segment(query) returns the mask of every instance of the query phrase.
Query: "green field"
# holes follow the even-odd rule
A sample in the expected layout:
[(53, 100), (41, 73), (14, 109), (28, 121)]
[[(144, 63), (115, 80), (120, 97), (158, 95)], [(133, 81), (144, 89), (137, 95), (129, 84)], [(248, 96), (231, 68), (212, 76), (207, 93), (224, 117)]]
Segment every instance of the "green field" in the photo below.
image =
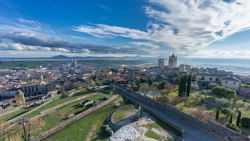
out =
[[(87, 108), (83, 106), (78, 102), (79, 103), (73, 103), (59, 109), (51, 114), (44, 116), (41, 120), (43, 123), (43, 125), (39, 127), (39, 132), (45, 131), (53, 127), (66, 120), (67, 120), (69, 115), (75, 115), (80, 113), (86, 110), (87, 110)], [(93, 96), (86, 99), (92, 100), (96, 100), (103, 96), (110, 97), (111, 95), (104, 94), (100, 94), (100, 95)], [(36, 135), (39, 133), (37, 132), (32, 135)]]
[(90, 114), (71, 125), (62, 130), (57, 133), (46, 139), (46, 141), (82, 141), (93, 140), (98, 141), (103, 140), (107, 140), (107, 138), (98, 136), (98, 134), (102, 125), (105, 120), (111, 113), (117, 109), (119, 108), (113, 104), (115, 103), (113, 103), (99, 109), (93, 113)]
[(5, 115), (0, 117), (0, 123), (5, 122), (19, 116), (29, 111), (31, 109), (20, 108), (22, 109), (18, 109), (18, 110)]
[[(88, 93), (86, 90), (83, 90), (79, 92), (70, 97), (66, 97), (62, 98), (59, 97), (55, 99), (51, 102), (50, 102), (43, 106), (33, 111), (24, 117), (29, 118), (30, 118), (38, 114), (42, 111), (46, 110), (50, 108), (64, 103), (65, 102), (73, 100), (78, 98)], [(0, 123), (3, 122), (5, 122), (14, 118), (22, 115), (35, 108), (31, 108), (25, 109), (27, 108), (22, 108), (18, 110), (5, 115), (0, 117)], [(70, 93), (71, 92), (67, 92), (65, 93), (66, 95)]]
[[(75, 115), (80, 113), (86, 110), (88, 108), (83, 107), (80, 103), (81, 102), (75, 102), (77, 103), (72, 103), (61, 108), (52, 113), (41, 118), (41, 119), (30, 122), (31, 126), (31, 136), (35, 136), (42, 132), (47, 130), (55, 126), (69, 118), (69, 115)], [(5, 134), (4, 137), (6, 138), (13, 139), (16, 141), (20, 141), (21, 131), (20, 133), (21, 129), (22, 128), (18, 127)], [(98, 94), (100, 95), (95, 95), (88, 98), (86, 99), (92, 100), (96, 100), (104, 96), (106, 97), (110, 97), (113, 95), (103, 94)]]
[[(57, 106), (64, 103), (78, 98), (84, 95), (88, 94), (88, 92), (87, 91), (83, 91), (79, 93), (77, 93), (74, 95), (70, 97), (66, 97), (62, 98), (61, 97), (53, 100), (53, 101), (50, 102), (40, 108), (37, 109), (33, 111), (26, 116), (28, 118), (30, 118), (40, 113), (41, 112), (53, 107)], [(66, 95), (70, 93), (68, 92), (66, 92)]]

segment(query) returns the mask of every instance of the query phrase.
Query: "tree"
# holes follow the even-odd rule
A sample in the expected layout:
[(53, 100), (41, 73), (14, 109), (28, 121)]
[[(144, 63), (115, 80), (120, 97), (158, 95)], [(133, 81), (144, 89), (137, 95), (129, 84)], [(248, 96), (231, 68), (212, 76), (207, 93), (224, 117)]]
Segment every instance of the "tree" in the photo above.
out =
[(145, 83), (146, 82), (145, 79), (141, 78), (140, 77), (140, 81), (141, 83)]
[(232, 124), (233, 119), (233, 115), (231, 114), (229, 118), (229, 124)]
[(219, 118), (220, 111), (217, 109), (216, 111), (216, 115), (215, 119), (218, 120)]
[(166, 84), (166, 82), (165, 81), (161, 82), (158, 86), (158, 87), (160, 90), (164, 89), (164, 87)]
[(26, 119), (22, 119), (18, 122), (21, 124), (23, 133), (22, 132), (22, 136), (21, 136), (24, 141), (30, 141), (31, 134), (30, 133), (30, 125), (28, 120)]
[(182, 85), (183, 81), (183, 77), (181, 77), (179, 83), (179, 87), (178, 96), (181, 97), (183, 92), (183, 86), (182, 88), (183, 84)]
[(134, 91), (138, 91), (139, 89), (139, 87), (134, 81), (131, 85), (131, 89)]
[(187, 76), (185, 74), (183, 77), (182, 89), (183, 87), (183, 95), (187, 94), (186, 93), (187, 80)]
[(238, 111), (238, 114), (236, 122), (236, 126), (238, 126), (239, 128), (240, 124), (241, 116), (241, 111)]
[(148, 83), (150, 87), (151, 86), (153, 82), (153, 80), (152, 79), (148, 79)]
[(186, 94), (187, 84), (187, 76), (185, 75), (181, 77), (179, 83), (179, 89), (178, 94), (180, 97), (185, 95)]
[(187, 90), (186, 95), (188, 97), (189, 97), (191, 89), (191, 75), (189, 75), (187, 79), (187, 85), (186, 92)]
[(241, 119), (241, 125), (246, 128), (250, 128), (250, 118), (244, 117), (242, 118)]
[[(190, 78), (185, 75), (184, 75), (182, 76), (181, 77), (179, 83), (179, 90), (178, 95), (181, 96), (185, 96), (183, 95), (189, 96), (190, 94), (191, 88), (191, 75)], [(190, 82), (190, 83), (188, 82), (189, 80)]]

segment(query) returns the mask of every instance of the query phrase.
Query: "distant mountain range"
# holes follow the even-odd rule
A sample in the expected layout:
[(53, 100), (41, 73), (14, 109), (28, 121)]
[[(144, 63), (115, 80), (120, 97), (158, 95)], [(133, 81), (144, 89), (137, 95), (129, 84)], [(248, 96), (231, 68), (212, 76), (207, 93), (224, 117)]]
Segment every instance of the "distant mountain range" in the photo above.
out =
[[(56, 59), (66, 59), (77, 58), (75, 57), (71, 57), (63, 55), (56, 55), (58, 56), (49, 57), (47, 58)], [(76, 57), (79, 58), (81, 57)]]
[(82, 60), (97, 60), (101, 59), (108, 60), (143, 60), (146, 58), (138, 56), (133, 57), (129, 56), (123, 57), (105, 57), (89, 56), (76, 56), (72, 57), (64, 55), (56, 55), (58, 56), (46, 57), (34, 57), (18, 58), (14, 58), (10, 57), (6, 58), (0, 58), (2, 60), (13, 60), (11, 59), (17, 60), (21, 59), (21, 60), (25, 59), (26, 60), (33, 59), (38, 60), (42, 59), (41, 60), (53, 59), (51, 60), (75, 60), (73, 59)]
[(78, 56), (71, 57), (63, 55), (56, 55), (58, 56), (49, 57), (49, 59), (86, 59), (90, 58), (88, 59), (93, 58), (93, 59), (96, 58), (96, 59), (100, 58), (98, 59), (103, 58), (110, 58), (108, 59), (114, 58), (118, 58), (116, 59), (123, 58), (132, 58), (130, 59), (134, 58), (133, 59), (139, 58), (138, 59), (142, 57), (103, 57), (89, 56), (85, 57), (87, 56), (84, 57)]

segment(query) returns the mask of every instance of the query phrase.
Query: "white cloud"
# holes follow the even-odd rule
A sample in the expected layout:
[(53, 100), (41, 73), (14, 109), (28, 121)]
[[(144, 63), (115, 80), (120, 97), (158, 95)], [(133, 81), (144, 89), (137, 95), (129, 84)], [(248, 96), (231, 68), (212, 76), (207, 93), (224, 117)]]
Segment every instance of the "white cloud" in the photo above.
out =
[(81, 32), (93, 35), (99, 37), (104, 37), (102, 38), (111, 37), (122, 37), (134, 39), (140, 39), (149, 40), (150, 38), (148, 33), (140, 30), (133, 29), (121, 27), (116, 26), (112, 26), (101, 24), (98, 24), (94, 25), (83, 25), (76, 27), (73, 28), (74, 32), (75, 31)]
[(70, 52), (70, 51), (64, 48), (55, 48), (45, 47), (37, 46), (25, 45), (18, 43), (0, 43), (0, 50), (9, 50), (24, 51), (50, 51), (65, 52)]
[[(177, 48), (187, 48), (193, 50), (199, 49), (208, 45), (218, 40), (223, 39), (239, 31), (248, 29), (250, 26), (250, 0), (240, 0), (229, 3), (221, 0), (158, 0), (149, 0), (149, 2), (152, 5), (145, 8), (147, 15), (153, 19), (154, 21), (150, 28), (152, 40), (166, 43), (172, 47)], [(154, 8), (158, 6), (161, 10)]]
[(40, 28), (41, 27), (41, 23), (37, 21), (27, 19), (21, 18), (19, 18), (18, 21), (26, 25), (35, 27), (39, 27)]
[(161, 48), (159, 46), (151, 42), (131, 42), (129, 43), (136, 46), (140, 46), (149, 47), (152, 49), (156, 49)]
[[(147, 16), (151, 18), (146, 31), (144, 31), (122, 27), (99, 24), (95, 25), (84, 25), (73, 28), (76, 31), (81, 32), (104, 38), (109, 37), (123, 37), (138, 40), (146, 41), (143, 43), (140, 41), (136, 44), (139, 46), (146, 45), (146, 42), (162, 43), (179, 51), (191, 52), (205, 47), (214, 42), (225, 38), (233, 34), (250, 28), (250, 0), (238, 0), (227, 2), (223, 0), (153, 0), (149, 0), (149, 5), (145, 7), (145, 12)], [(155, 46), (150, 46), (153, 48), (158, 48)]]
[(90, 54), (92, 52), (88, 49), (82, 49), (81, 52), (82, 53)]
[(111, 12), (113, 10), (111, 8), (107, 7), (108, 6), (101, 4), (96, 5), (101, 9), (106, 12)]
[(200, 51), (196, 51), (191, 54), (191, 55), (189, 54), (190, 57), (205, 58), (249, 58), (250, 54), (250, 51), (248, 50), (198, 50)]

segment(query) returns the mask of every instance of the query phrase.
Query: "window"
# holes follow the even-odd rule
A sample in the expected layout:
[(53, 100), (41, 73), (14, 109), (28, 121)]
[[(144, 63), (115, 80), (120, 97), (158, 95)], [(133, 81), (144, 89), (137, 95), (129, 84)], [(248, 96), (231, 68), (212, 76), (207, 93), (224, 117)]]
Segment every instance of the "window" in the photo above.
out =
[(209, 80), (212, 81), (213, 80), (211, 76)]
[(234, 86), (236, 83), (237, 82), (233, 82)]
[(225, 84), (229, 83), (227, 82), (229, 81), (225, 81)]

